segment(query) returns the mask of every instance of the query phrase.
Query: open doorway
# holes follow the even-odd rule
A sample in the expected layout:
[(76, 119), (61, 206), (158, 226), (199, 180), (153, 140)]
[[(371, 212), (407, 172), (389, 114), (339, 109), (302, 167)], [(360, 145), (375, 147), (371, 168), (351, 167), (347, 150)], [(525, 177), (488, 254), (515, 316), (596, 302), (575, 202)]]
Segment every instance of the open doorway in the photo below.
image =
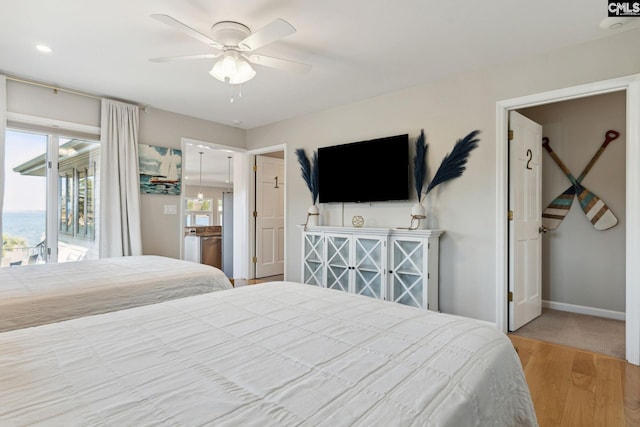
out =
[[(626, 179), (626, 204), (625, 213), (627, 220), (625, 232), (625, 301), (636, 301), (640, 299), (640, 265), (637, 261), (640, 257), (640, 74), (551, 91), (497, 102), (496, 108), (496, 245), (496, 326), (506, 334), (508, 327), (508, 215), (508, 118), (509, 111), (556, 102), (618, 91), (626, 91)], [(640, 306), (636, 304), (627, 304), (626, 309), (625, 351), (627, 362), (640, 365)]]
[[(516, 329), (509, 325), (513, 334), (625, 358), (625, 308), (626, 170), (626, 91), (618, 91), (609, 93), (518, 109), (519, 114), (541, 125), (543, 137), (548, 138), (548, 146), (590, 195), (592, 208), (582, 210), (590, 205), (584, 198), (581, 204), (569, 179), (546, 150), (541, 150), (541, 200), (542, 224), (540, 228), (541, 258), (540, 268), (541, 294), (541, 316)], [(599, 197), (603, 206), (597, 208), (603, 216), (597, 218), (589, 215)], [(515, 171), (510, 170), (510, 182)]]
[(181, 258), (214, 266), (222, 270), (230, 279), (234, 278), (234, 257), (236, 250), (234, 243), (234, 189), (236, 182), (235, 158), (244, 156), (244, 150), (233, 147), (185, 138), (182, 139), (183, 158), (183, 189), (181, 197), (180, 221), (181, 235)]

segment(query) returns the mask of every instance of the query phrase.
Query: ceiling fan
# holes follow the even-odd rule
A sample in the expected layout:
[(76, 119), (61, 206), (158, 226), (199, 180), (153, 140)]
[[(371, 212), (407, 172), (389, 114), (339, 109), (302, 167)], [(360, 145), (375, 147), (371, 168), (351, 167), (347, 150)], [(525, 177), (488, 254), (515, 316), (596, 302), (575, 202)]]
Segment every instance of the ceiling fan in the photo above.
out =
[(253, 53), (256, 50), (291, 34), (296, 31), (292, 25), (282, 19), (278, 18), (254, 33), (246, 26), (240, 23), (232, 21), (223, 21), (213, 24), (211, 29), (212, 37), (205, 35), (168, 15), (162, 14), (151, 14), (152, 18), (188, 35), (193, 38), (219, 51), (214, 53), (154, 58), (149, 59), (153, 62), (163, 62), (219, 58), (209, 73), (218, 80), (234, 85), (244, 83), (254, 77), (256, 73), (249, 63), (300, 73), (308, 72), (312, 65)]

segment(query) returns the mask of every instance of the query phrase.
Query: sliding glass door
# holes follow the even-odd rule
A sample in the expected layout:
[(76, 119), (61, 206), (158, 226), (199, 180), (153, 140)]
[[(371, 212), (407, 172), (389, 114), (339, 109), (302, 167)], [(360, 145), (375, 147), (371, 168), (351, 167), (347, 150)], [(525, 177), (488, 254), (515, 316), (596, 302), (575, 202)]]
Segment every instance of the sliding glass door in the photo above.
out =
[(46, 258), (46, 222), (47, 187), (46, 178), (43, 174), (25, 173), (17, 172), (13, 169), (20, 165), (26, 165), (32, 160), (44, 155), (47, 151), (48, 140), (46, 135), (8, 130), (6, 134), (5, 151), (4, 201), (2, 215), (2, 224), (3, 250), (1, 263), (2, 267), (21, 265), (26, 263), (43, 262)]
[(57, 212), (52, 215), (57, 221), (57, 262), (63, 262), (98, 258), (98, 249), (96, 236), (97, 216), (97, 173), (99, 166), (99, 142), (79, 139), (53, 136), (57, 141), (58, 161), (57, 174), (58, 178), (57, 193), (57, 203), (53, 204)]
[(56, 133), (37, 133), (19, 130), (7, 130), (5, 145), (4, 199), (2, 214), (2, 228), (3, 242), (1, 267), (39, 263), (73, 261), (98, 258), (97, 225), (99, 149), (98, 141), (66, 137)]

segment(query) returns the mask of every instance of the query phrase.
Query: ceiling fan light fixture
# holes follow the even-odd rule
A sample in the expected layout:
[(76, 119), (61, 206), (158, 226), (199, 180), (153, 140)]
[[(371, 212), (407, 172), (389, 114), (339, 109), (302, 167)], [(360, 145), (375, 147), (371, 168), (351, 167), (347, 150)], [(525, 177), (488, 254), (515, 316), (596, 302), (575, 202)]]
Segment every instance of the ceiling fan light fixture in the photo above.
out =
[(240, 58), (237, 63), (237, 72), (234, 78), (230, 79), (230, 84), (239, 84), (244, 83), (252, 79), (256, 74), (256, 72), (247, 61), (242, 58)]
[(245, 59), (241, 57), (237, 51), (229, 50), (224, 53), (223, 57), (216, 62), (210, 72), (213, 77), (222, 82), (226, 82), (230, 84), (241, 84), (246, 82), (253, 78), (256, 74), (255, 70), (251, 66)]
[(251, 54), (256, 50), (297, 32), (293, 26), (281, 18), (277, 18), (253, 33), (247, 26), (235, 21), (224, 21), (216, 22), (211, 28), (212, 38), (206, 35), (168, 15), (162, 14), (151, 14), (152, 18), (181, 32), (217, 50), (220, 53), (214, 53), (156, 58), (150, 58), (151, 62), (164, 62), (218, 58), (209, 72), (213, 77), (222, 82), (234, 86), (238, 86), (252, 79), (257, 74), (251, 64), (258, 64), (262, 66), (301, 73), (307, 72), (311, 69), (310, 65), (273, 57)]

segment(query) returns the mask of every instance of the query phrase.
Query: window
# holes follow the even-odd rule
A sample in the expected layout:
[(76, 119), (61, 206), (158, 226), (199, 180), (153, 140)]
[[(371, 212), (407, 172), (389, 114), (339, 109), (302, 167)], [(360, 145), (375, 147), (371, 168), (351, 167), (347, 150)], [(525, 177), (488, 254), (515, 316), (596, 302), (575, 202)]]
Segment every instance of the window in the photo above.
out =
[(73, 226), (72, 222), (73, 218), (73, 210), (74, 202), (73, 198), (74, 192), (73, 188), (74, 180), (74, 173), (73, 168), (59, 173), (59, 218), (60, 224), (59, 231), (61, 233), (73, 236)]
[(99, 162), (99, 142), (68, 137), (55, 133), (42, 133), (11, 129), (6, 131), (5, 148), (5, 173), (3, 178), (5, 182), (4, 204), (2, 213), (3, 223), (3, 241), (2, 266), (7, 266), (46, 262), (60, 262), (99, 258), (95, 227), (98, 188), (96, 179)]
[(77, 172), (78, 194), (78, 202), (76, 208), (76, 217), (75, 228), (77, 237), (93, 240), (95, 239), (95, 162), (91, 162), (85, 168)]
[(206, 226), (213, 225), (213, 209), (212, 211), (213, 203), (213, 199), (205, 199), (201, 200), (196, 198), (185, 198), (185, 226)]
[(59, 229), (60, 233), (82, 239), (95, 240), (95, 226), (94, 222), (95, 214), (95, 162), (88, 162), (90, 163), (79, 165), (82, 169), (71, 168), (59, 173), (59, 183), (58, 187), (59, 199)]

